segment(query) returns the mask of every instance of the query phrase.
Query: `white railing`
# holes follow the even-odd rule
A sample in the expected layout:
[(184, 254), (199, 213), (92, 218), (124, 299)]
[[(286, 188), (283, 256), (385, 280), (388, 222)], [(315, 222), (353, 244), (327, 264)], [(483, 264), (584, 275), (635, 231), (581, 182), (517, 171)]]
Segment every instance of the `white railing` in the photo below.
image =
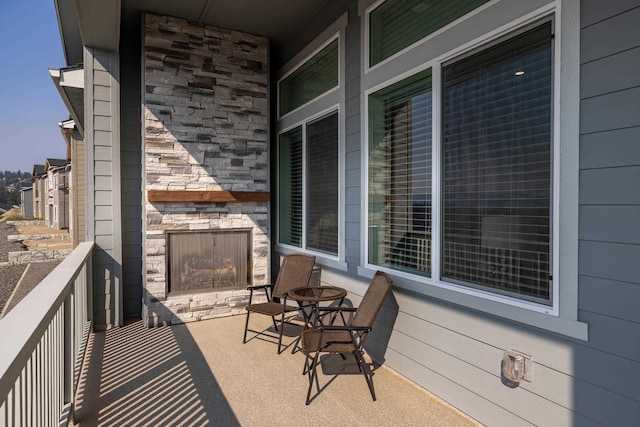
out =
[(93, 241), (81, 244), (32, 291), (0, 321), (0, 426), (55, 426), (68, 424), (71, 413), (81, 364), (91, 323), (92, 304), (91, 285), (91, 264)]

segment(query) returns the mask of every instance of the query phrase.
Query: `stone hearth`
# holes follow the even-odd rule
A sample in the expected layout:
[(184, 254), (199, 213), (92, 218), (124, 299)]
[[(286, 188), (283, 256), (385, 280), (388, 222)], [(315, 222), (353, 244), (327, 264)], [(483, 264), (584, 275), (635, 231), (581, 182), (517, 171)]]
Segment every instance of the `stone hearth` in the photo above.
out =
[[(147, 197), (144, 250), (145, 273), (144, 320), (150, 326), (191, 321), (241, 313), (248, 300), (247, 289), (197, 291), (175, 294), (169, 292), (167, 272), (167, 231), (250, 229), (251, 242), (250, 281), (255, 285), (269, 282), (269, 201), (262, 198), (245, 197), (243, 201), (226, 201), (215, 198), (216, 193), (265, 193), (268, 188), (268, 42), (265, 38), (220, 28), (192, 23), (176, 18), (146, 14), (144, 46), (144, 143), (143, 154), (145, 191), (154, 193), (154, 197)], [(214, 196), (205, 200), (179, 201), (171, 197), (163, 198), (161, 194), (189, 193), (199, 195), (211, 192)]]

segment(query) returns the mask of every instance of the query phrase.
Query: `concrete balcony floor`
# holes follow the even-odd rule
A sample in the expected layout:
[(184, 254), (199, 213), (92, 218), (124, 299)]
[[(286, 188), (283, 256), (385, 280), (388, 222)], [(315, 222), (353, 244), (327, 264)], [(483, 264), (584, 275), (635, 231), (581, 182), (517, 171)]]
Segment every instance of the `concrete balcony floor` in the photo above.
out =
[[(372, 400), (364, 378), (360, 374), (335, 376), (320, 374), (321, 391), (309, 405), (304, 405), (308, 381), (302, 373), (304, 355), (299, 352), (291, 355), (291, 347), (278, 356), (275, 344), (257, 338), (242, 344), (245, 316), (235, 316), (166, 327), (148, 329), (139, 321), (123, 327), (92, 334), (88, 346), (88, 354), (81, 373), (76, 407), (75, 426), (167, 426), (189, 425), (234, 426), (293, 425), (302, 424), (330, 426), (358, 425), (363, 426), (475, 426), (480, 425), (449, 405), (384, 366), (375, 370), (374, 379), (377, 401)], [(251, 316), (251, 325), (256, 328), (272, 326), (266, 316)], [(291, 343), (295, 334), (291, 329), (286, 340)], [(325, 368), (331, 370), (331, 359), (326, 359)]]

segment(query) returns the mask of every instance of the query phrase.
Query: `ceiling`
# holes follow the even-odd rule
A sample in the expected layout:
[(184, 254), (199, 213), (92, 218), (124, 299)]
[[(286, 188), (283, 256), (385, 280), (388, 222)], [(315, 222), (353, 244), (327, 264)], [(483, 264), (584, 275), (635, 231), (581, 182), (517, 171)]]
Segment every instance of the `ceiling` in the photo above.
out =
[(54, 0), (56, 7), (65, 57), (68, 65), (74, 65), (82, 62), (82, 45), (111, 50), (118, 50), (121, 16), (132, 16), (145, 11), (182, 18), (192, 21), (228, 28), (268, 37), (275, 48), (289, 40), (295, 39), (297, 32), (303, 29), (309, 20), (324, 7), (335, 9), (342, 7), (344, 0), (108, 0)]

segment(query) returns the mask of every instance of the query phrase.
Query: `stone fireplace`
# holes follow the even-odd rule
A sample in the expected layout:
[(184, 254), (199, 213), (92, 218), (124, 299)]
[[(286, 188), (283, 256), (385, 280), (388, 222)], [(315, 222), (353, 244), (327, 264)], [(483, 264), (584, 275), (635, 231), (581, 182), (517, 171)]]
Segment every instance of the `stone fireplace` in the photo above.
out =
[(145, 14), (143, 87), (144, 129), (143, 165), (146, 197), (143, 254), (145, 267), (143, 317), (148, 326), (187, 322), (241, 313), (248, 300), (246, 284), (263, 285), (269, 281), (268, 102), (268, 43), (265, 38), (210, 26), (202, 25), (171, 17)]

